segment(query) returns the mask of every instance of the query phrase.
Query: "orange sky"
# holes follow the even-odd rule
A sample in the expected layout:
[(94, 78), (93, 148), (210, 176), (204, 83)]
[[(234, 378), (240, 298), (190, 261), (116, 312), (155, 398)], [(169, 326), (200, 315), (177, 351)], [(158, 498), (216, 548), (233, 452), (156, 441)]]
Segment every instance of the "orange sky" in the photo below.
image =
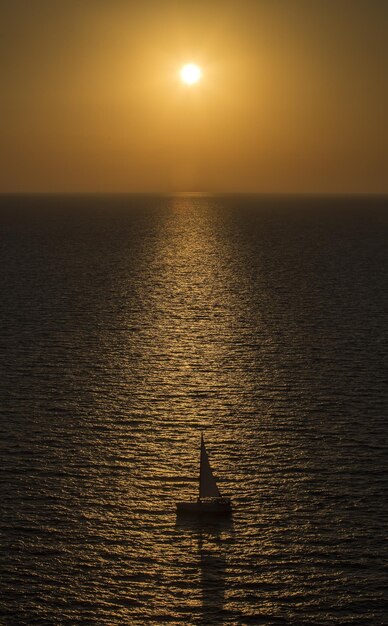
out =
[[(246, 0), (232, 1), (108, 0), (2, 0), (0, 4), (0, 191), (207, 191), (308, 192), (388, 193), (388, 78), (388, 3), (383, 0)], [(186, 88), (177, 77), (182, 63), (194, 61), (203, 67), (203, 79), (197, 87)]]

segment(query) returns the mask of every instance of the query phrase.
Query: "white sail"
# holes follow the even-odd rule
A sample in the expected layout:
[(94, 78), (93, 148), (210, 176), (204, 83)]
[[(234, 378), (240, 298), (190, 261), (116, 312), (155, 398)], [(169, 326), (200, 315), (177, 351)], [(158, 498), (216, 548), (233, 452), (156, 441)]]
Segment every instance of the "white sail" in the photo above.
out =
[(200, 465), (199, 498), (218, 498), (222, 496), (217, 486), (209, 461), (208, 455), (205, 447), (203, 435), (201, 437), (201, 450)]

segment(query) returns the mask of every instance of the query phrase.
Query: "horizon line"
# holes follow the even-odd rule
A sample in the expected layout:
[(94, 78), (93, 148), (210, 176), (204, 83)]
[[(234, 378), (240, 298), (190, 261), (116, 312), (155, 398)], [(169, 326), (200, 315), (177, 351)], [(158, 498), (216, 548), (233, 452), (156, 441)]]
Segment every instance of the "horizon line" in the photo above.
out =
[(375, 191), (356, 192), (348, 191), (319, 191), (315, 192), (311, 191), (302, 192), (294, 191), (287, 192), (263, 191), (144, 191), (96, 191), (74, 190), (60, 191), (62, 190), (48, 191), (33, 190), (19, 191), (0, 191), (0, 197), (3, 196), (132, 196), (140, 195), (147, 196), (182, 196), (189, 197), (193, 196), (202, 197), (229, 196), (243, 196), (280, 197), (375, 197), (388, 197), (388, 190), (383, 192)]

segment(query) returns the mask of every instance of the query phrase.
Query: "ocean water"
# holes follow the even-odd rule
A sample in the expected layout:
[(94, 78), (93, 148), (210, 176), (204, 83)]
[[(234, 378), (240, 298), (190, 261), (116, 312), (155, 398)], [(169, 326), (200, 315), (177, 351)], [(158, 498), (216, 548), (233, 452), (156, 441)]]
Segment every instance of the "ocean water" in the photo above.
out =
[[(0, 201), (0, 448), (0, 624), (8, 625), (277, 624), (347, 624), (378, 625), (387, 623), (387, 561), (388, 255), (388, 200), (383, 198), (322, 198), (176, 196), (2, 197)], [(234, 512), (231, 521), (202, 523), (176, 521), (175, 502), (197, 496), (200, 432), (204, 435), (221, 491), (233, 498)]]

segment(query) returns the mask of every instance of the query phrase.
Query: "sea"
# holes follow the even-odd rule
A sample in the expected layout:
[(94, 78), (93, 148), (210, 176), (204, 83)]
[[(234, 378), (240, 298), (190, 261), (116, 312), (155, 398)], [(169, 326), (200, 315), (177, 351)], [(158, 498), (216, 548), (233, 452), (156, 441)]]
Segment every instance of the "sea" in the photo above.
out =
[[(388, 198), (177, 194), (173, 195), (2, 195), (0, 208), (0, 625), (88, 625), (199, 624), (382, 625), (388, 623), (387, 521), (388, 517)], [(234, 512), (230, 519), (181, 519), (176, 517), (176, 502), (197, 498), (201, 432), (221, 493), (232, 498)]]

